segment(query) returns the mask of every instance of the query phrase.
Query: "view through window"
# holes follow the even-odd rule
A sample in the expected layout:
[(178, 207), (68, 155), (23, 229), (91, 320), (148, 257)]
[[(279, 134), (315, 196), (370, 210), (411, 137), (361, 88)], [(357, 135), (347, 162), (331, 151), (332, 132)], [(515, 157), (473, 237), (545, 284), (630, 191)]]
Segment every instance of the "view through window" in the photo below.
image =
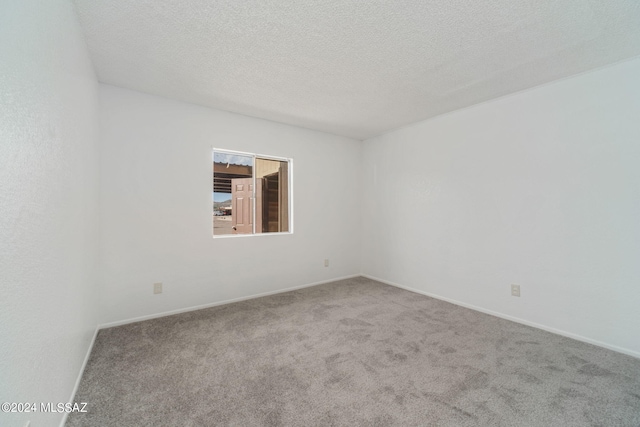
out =
[(291, 231), (290, 187), (291, 159), (287, 159), (214, 149), (213, 154), (213, 236), (258, 234), (267, 233), (285, 233)]

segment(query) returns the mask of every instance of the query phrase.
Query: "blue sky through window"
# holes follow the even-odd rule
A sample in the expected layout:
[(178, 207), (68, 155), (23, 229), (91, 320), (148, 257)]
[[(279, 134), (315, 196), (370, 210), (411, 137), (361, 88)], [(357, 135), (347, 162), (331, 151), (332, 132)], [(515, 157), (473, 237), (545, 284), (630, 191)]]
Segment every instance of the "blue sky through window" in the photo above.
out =
[(231, 199), (231, 194), (227, 193), (224, 193), (214, 192), (212, 193), (213, 201), (217, 202), (221, 202), (226, 201)]
[(215, 163), (225, 163), (239, 165), (252, 166), (252, 156), (247, 156), (217, 152), (214, 152), (214, 159), (213, 159)]

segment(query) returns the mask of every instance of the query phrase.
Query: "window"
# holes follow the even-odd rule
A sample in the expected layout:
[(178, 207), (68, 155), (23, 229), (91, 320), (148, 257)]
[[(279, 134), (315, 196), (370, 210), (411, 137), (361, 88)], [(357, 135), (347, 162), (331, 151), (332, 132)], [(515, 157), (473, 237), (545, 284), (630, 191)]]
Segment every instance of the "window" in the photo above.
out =
[(213, 149), (213, 236), (246, 235), (253, 235), (269, 233), (292, 233), (292, 193), (291, 189), (292, 159)]

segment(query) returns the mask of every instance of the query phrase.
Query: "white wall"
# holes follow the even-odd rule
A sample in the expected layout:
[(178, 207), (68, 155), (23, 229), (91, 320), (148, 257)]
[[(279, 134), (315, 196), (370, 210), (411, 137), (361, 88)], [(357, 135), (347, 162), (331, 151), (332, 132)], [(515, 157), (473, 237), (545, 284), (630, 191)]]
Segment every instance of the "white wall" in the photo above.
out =
[[(640, 58), (429, 120), (363, 142), (363, 273), (424, 292), (575, 335), (640, 356), (640, 78)], [(509, 296), (511, 283), (522, 285), (522, 297)]]
[[(0, 402), (66, 402), (70, 397), (97, 323), (96, 311), (97, 197), (98, 183), (97, 178), (96, 139), (98, 135), (97, 83), (72, 5), (67, 0), (4, 0), (0, 7)], [(62, 414), (38, 414), (0, 414), (0, 426), (21, 426), (29, 419), (34, 426), (58, 425)]]
[[(101, 151), (101, 283), (100, 300), (104, 322), (113, 322), (268, 292), (360, 273), (360, 141), (192, 105), (100, 84), (102, 134)], [(294, 158), (294, 234), (212, 239), (212, 147)], [(164, 282), (164, 292), (158, 296), (152, 293), (153, 282)], [(330, 268), (324, 268), (324, 258), (330, 258)]]
[[(0, 19), (0, 401), (65, 402), (69, 397), (97, 323), (118, 321), (268, 292), (359, 273), (376, 277), (466, 304), (581, 337), (640, 356), (640, 261), (640, 81), (640, 60), (630, 61), (427, 121), (362, 143), (353, 140), (159, 98), (97, 84), (73, 10), (68, 1), (9, 0), (2, 3)], [(211, 236), (211, 150), (213, 146), (294, 158), (295, 234), (212, 240)], [(57, 425), (61, 415), (0, 413), (1, 425)], [(522, 285), (522, 298), (509, 296), (510, 283)], [(164, 281), (164, 294), (152, 295), (152, 282)], [(100, 209), (97, 176), (102, 167)], [(102, 137), (99, 163), (95, 146)], [(330, 268), (323, 268), (323, 258), (331, 259)], [(99, 100), (101, 127), (97, 128)], [(97, 250), (101, 261), (96, 272)]]

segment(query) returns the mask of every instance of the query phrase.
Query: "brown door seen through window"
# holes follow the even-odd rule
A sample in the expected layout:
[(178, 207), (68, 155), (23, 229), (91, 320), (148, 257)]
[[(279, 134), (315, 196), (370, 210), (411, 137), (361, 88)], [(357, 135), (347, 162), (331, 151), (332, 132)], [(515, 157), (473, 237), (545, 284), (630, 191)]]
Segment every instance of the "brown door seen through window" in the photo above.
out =
[(236, 178), (231, 180), (232, 184), (232, 226), (233, 234), (253, 234), (253, 178)]

